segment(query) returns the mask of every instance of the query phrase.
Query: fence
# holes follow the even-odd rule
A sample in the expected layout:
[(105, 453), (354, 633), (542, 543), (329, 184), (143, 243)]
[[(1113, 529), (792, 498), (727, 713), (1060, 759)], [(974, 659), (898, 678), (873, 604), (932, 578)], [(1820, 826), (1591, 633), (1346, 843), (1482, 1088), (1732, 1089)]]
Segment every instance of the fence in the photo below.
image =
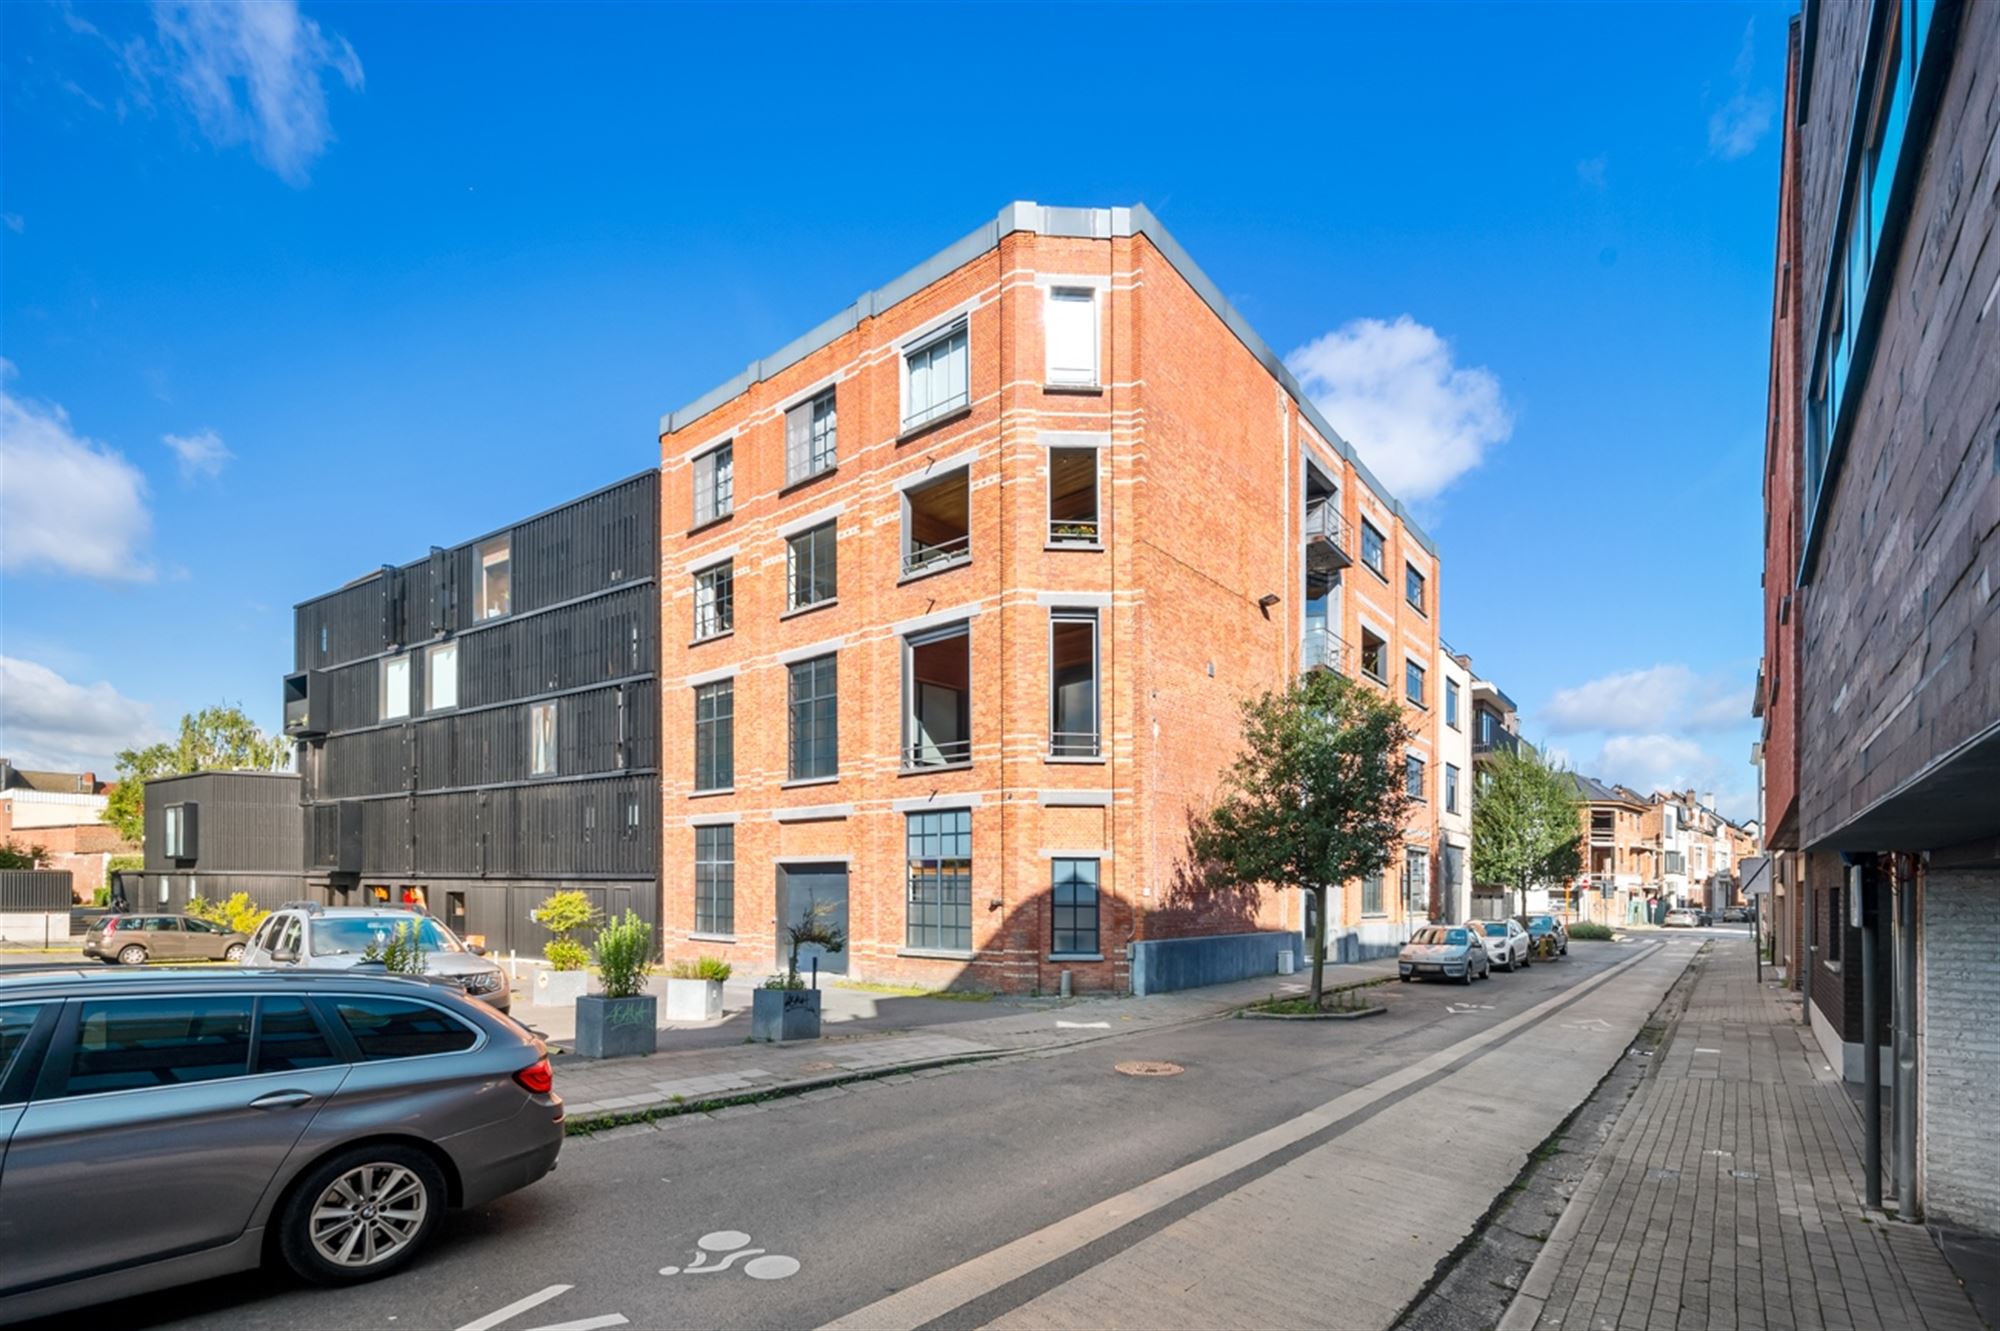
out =
[(72, 874), (65, 870), (0, 870), (0, 941), (44, 946), (67, 939), (70, 928), (70, 909), (73, 902)]

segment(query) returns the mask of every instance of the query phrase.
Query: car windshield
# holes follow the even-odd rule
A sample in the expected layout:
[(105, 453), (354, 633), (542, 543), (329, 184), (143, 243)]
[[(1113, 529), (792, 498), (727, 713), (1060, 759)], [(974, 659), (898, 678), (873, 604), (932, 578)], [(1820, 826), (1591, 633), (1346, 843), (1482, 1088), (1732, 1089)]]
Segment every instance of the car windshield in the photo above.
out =
[(1552, 930), (1556, 921), (1551, 916), (1537, 916), (1529, 919), (1528, 928), (1532, 931), (1540, 932)]
[(1505, 937), (1509, 933), (1506, 922), (1490, 922), (1484, 925), (1484, 931), (1488, 937)]
[(358, 955), (386, 945), (397, 929), (415, 923), (426, 951), (456, 952), (463, 949), (458, 941), (433, 919), (412, 915), (381, 915), (316, 919), (311, 922), (312, 952), (316, 955)]
[(1421, 945), (1450, 945), (1463, 946), (1469, 941), (1467, 932), (1460, 928), (1428, 927), (1418, 931), (1411, 939), (1413, 943)]

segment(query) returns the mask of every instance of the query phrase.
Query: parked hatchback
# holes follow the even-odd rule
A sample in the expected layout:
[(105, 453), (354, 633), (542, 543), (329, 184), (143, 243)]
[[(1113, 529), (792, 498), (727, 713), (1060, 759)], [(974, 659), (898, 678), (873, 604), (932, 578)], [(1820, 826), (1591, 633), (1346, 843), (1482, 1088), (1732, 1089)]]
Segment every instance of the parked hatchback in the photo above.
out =
[(1399, 978), (1404, 981), (1422, 978), (1452, 979), (1468, 985), (1475, 979), (1491, 978), (1490, 963), (1479, 934), (1469, 927), (1434, 925), (1418, 929), (1399, 953)]
[(170, 914), (109, 914), (96, 921), (86, 934), (83, 946), (84, 955), (108, 964), (138, 965), (156, 961), (238, 961), (245, 955), (248, 939), (245, 935), (194, 917)]
[(1478, 928), (1483, 935), (1486, 949), (1493, 964), (1510, 972), (1532, 965), (1529, 935), (1517, 919), (1510, 918), (1503, 920), (1492, 920), (1468, 924), (1467, 928)]
[(327, 972), (222, 970), (134, 972), (68, 970), (13, 973), (0, 983), (0, 1323), (254, 1268), (271, 1254), (314, 1283), (347, 1285), (405, 1267), (433, 1235), (447, 1208), (478, 1206), (535, 1181), (554, 1167), (563, 1140), (563, 1116), (543, 1044), (518, 1024), (446, 986), (412, 978)]
[(1566, 957), (1569, 945), (1569, 938), (1566, 926), (1560, 918), (1550, 914), (1540, 914), (1527, 917), (1526, 925), (1532, 943), (1538, 942), (1546, 936), (1553, 936), (1557, 955)]
[(1691, 909), (1677, 908), (1668, 911), (1663, 919), (1663, 926), (1668, 927), (1697, 927), (1701, 922), (1698, 913)]
[(398, 929), (416, 928), (425, 946), (427, 971), (453, 981), (471, 995), (503, 1012), (511, 1009), (511, 990), (505, 969), (485, 955), (484, 949), (466, 944), (435, 918), (412, 911), (388, 908), (334, 907), (304, 903), (289, 905), (274, 912), (256, 929), (242, 958), (245, 965), (345, 970), (362, 964), (394, 937)]

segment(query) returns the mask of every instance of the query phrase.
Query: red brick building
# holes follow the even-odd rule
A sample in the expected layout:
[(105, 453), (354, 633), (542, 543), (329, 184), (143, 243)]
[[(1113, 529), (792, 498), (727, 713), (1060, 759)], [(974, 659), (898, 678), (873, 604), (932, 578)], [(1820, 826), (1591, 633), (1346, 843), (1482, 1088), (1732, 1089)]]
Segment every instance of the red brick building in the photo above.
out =
[(1398, 943), (1429, 893), (1438, 773), (1433, 762), (1439, 572), (1435, 549), (1309, 404), (1279, 360), (1144, 208), (1062, 209), (1015, 203), (984, 227), (662, 422), (663, 918), (669, 955), (719, 954), (754, 972), (776, 963), (778, 926), (818, 899), (845, 919), (850, 946), (820, 965), (863, 977), (1019, 991), (1054, 989), (1066, 970), (1080, 990), (1153, 989), (1269, 971), (1307, 923), (1298, 893), (1204, 895), (1186, 875), (1187, 813), (1208, 803), (1237, 744), (1240, 701), (1314, 667), (1346, 670), (1414, 702), (1410, 778), (1428, 798), (1389, 875), (1341, 890), (1328, 933), (1336, 956), (1380, 952)]

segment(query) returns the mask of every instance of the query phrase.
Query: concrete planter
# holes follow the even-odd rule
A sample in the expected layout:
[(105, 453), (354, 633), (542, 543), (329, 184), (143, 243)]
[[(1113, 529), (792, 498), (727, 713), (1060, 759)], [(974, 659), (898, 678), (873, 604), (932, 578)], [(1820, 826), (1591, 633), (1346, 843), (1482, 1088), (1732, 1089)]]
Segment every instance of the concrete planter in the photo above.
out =
[(1238, 1014), (1242, 1018), (1262, 1020), (1315, 1022), (1320, 1021), (1345, 1021), (1363, 1019), (1385, 1014), (1387, 1009), (1381, 1005), (1351, 1010), (1314, 1013), (1277, 1013), (1245, 1009)]
[(666, 982), (667, 998), (667, 1020), (678, 1022), (699, 1022), (719, 1020), (722, 1015), (723, 987), (721, 981), (694, 979), (670, 979)]
[(657, 1048), (657, 999), (650, 994), (624, 998), (610, 998), (600, 994), (586, 994), (576, 1000), (575, 1052), (585, 1058), (612, 1058), (651, 1055)]
[(533, 1000), (537, 1005), (559, 1005), (574, 1004), (587, 994), (592, 977), (589, 970), (557, 971), (547, 967), (539, 967), (536, 972)]
[(781, 990), (758, 988), (753, 993), (752, 1025), (750, 1038), (754, 1041), (771, 1042), (818, 1039), (821, 1034), (821, 994), (816, 990)]

